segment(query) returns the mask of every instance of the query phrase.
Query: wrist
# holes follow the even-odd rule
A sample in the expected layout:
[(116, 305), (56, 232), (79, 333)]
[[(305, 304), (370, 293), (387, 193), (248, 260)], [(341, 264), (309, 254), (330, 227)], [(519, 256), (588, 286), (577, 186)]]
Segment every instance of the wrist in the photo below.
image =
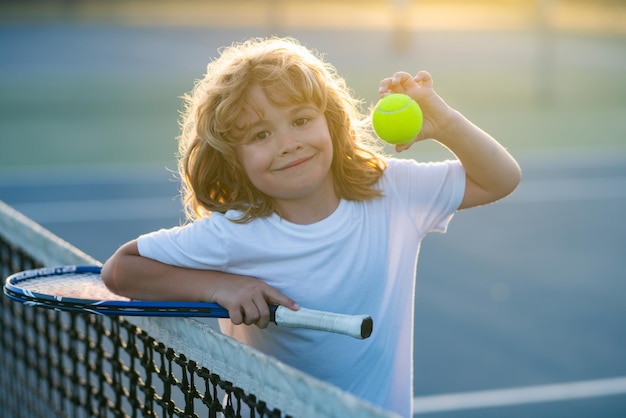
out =
[(451, 140), (459, 136), (459, 130), (467, 120), (463, 116), (461, 113), (451, 108), (449, 108), (441, 119), (437, 131), (437, 136), (433, 138), (441, 142), (445, 142)]
[(439, 127), (437, 130), (437, 136), (433, 138), (435, 140), (448, 147), (454, 146), (455, 143), (467, 137), (472, 129), (475, 129), (474, 125), (459, 112), (451, 108), (450, 108), (445, 116), (441, 120)]

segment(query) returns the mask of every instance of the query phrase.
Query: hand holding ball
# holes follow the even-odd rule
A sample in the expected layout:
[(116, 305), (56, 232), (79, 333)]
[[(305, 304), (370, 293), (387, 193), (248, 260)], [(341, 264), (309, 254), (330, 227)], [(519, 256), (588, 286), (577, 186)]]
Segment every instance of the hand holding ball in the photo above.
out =
[(410, 96), (403, 94), (390, 94), (381, 99), (375, 107), (372, 117), (372, 123), (375, 131), (378, 137), (391, 144), (398, 145), (405, 144), (414, 140), (421, 130), (423, 121), (423, 115), (420, 107)]

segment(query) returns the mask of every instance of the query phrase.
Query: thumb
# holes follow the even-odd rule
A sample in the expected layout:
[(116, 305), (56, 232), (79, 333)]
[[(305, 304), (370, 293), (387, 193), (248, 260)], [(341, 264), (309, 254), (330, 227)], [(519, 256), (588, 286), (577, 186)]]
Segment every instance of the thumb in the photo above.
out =
[(395, 151), (398, 153), (402, 152), (409, 149), (414, 143), (418, 141), (417, 139), (414, 140), (405, 144), (399, 144), (395, 146)]

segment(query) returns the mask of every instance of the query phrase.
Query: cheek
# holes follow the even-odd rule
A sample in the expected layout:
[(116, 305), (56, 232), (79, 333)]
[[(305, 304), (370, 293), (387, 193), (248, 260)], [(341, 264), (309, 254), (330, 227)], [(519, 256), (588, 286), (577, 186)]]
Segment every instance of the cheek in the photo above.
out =
[(325, 152), (332, 151), (333, 146), (332, 143), (332, 137), (329, 126), (324, 117), (322, 117), (315, 120), (314, 124), (311, 128), (309, 135), (309, 139), (311, 144), (312, 145), (321, 151)]
[(259, 188), (259, 183), (263, 175), (266, 171), (267, 166), (265, 158), (262, 152), (258, 152), (258, 150), (246, 149), (247, 150), (237, 152), (237, 159), (242, 169), (246, 176), (255, 187)]
[(236, 148), (235, 154), (238, 163), (245, 173), (249, 175), (249, 172), (253, 162), (252, 156), (253, 157), (252, 153), (245, 147), (240, 146)]
[(335, 144), (330, 134), (331, 133), (327, 133), (327, 137), (322, 146), (325, 155), (332, 161), (334, 157), (335, 149)]

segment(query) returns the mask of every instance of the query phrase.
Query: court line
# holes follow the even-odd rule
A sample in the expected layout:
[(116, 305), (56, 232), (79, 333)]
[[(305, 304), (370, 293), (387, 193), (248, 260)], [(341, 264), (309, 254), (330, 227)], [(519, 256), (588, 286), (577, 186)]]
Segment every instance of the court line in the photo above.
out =
[(626, 395), (626, 377), (613, 378), (592, 380), (514, 388), (479, 391), (415, 397), (413, 409), (414, 415), (437, 412), (509, 406), (533, 403), (551, 402), (617, 395)]

